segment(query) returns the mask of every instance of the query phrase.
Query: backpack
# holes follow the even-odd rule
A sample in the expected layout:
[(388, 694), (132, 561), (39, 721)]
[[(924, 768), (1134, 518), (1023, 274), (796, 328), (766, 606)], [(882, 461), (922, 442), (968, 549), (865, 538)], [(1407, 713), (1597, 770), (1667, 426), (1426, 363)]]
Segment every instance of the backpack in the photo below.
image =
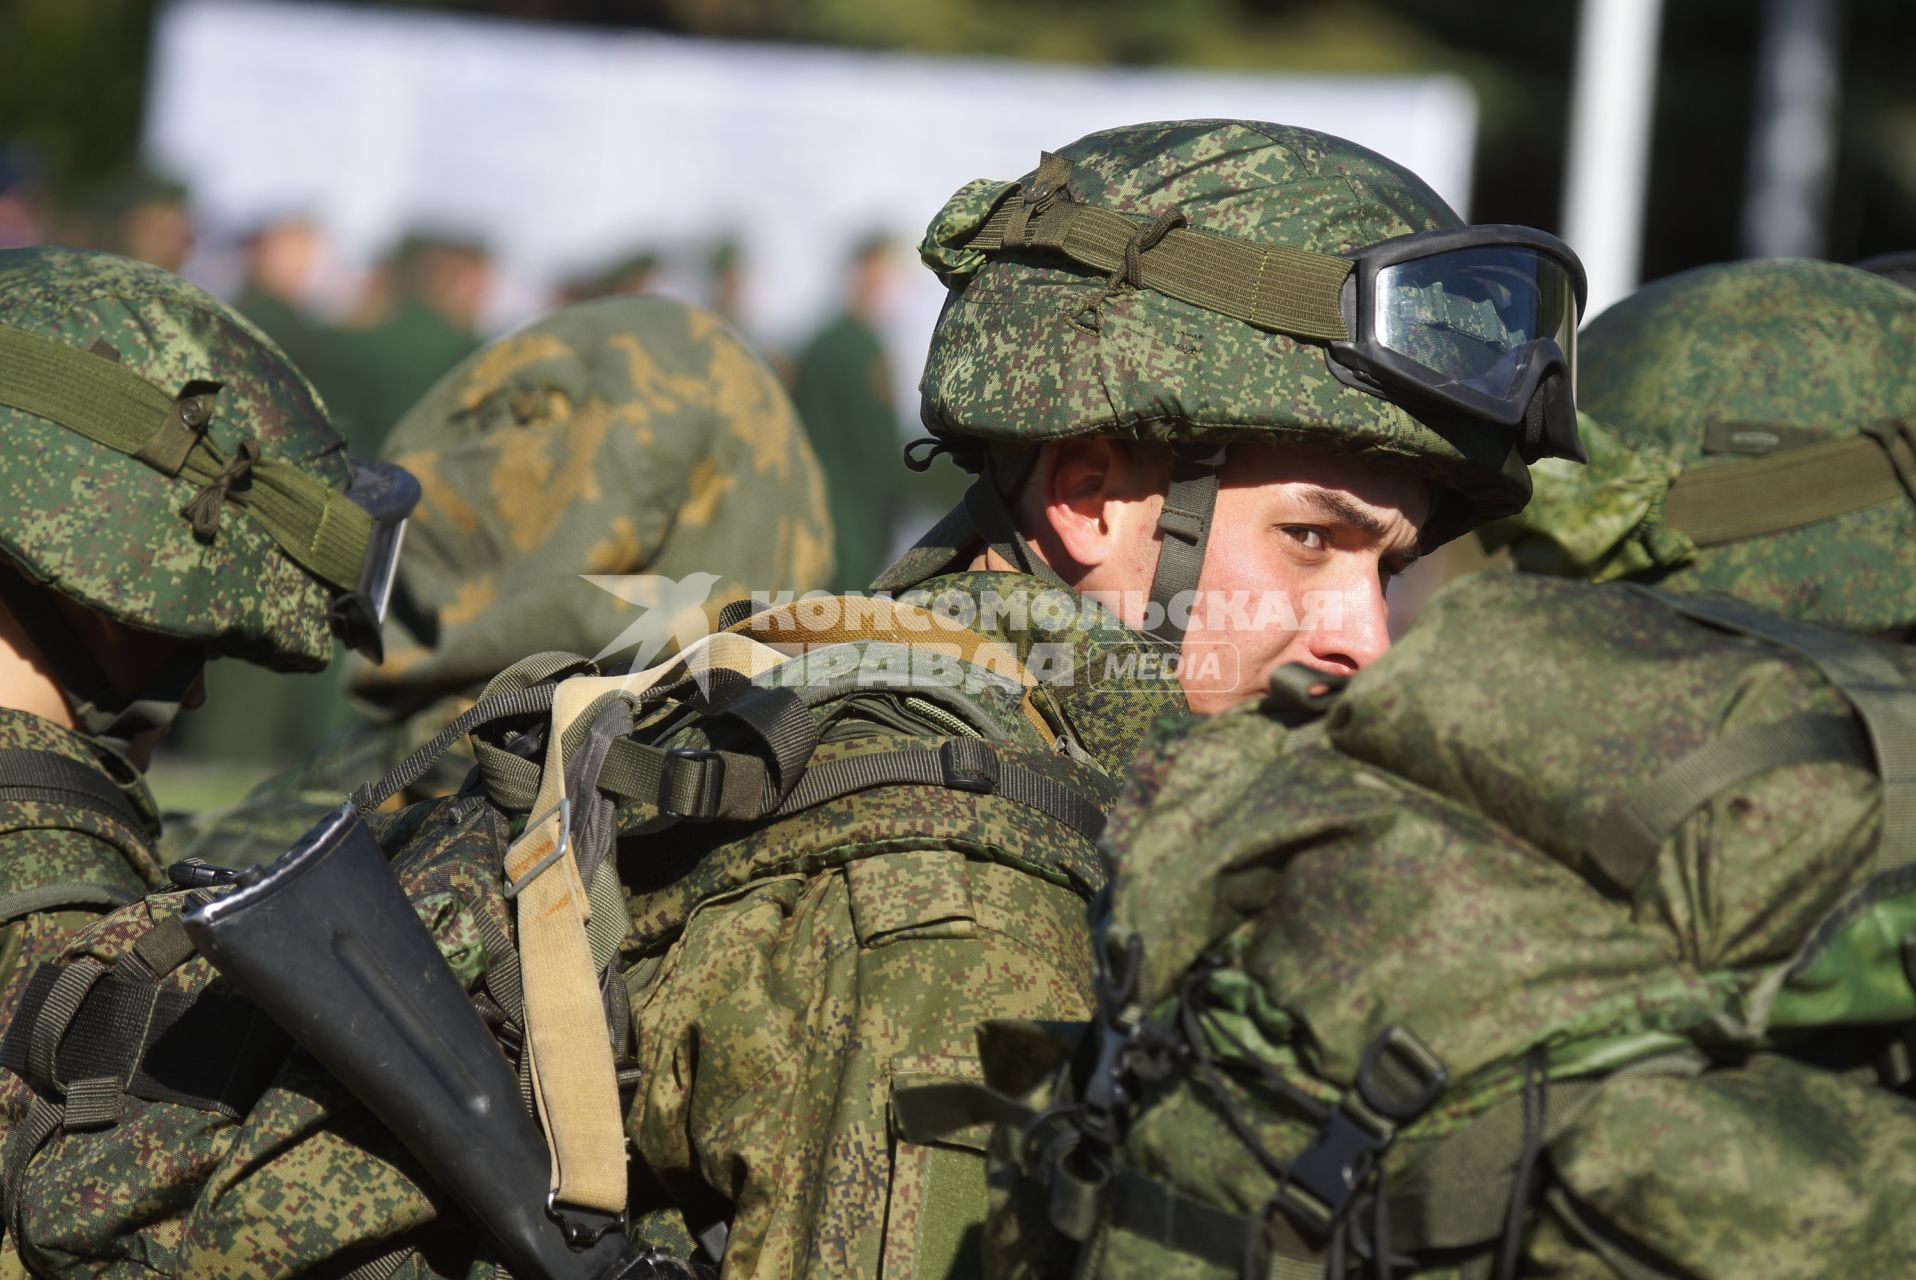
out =
[[(602, 1124), (607, 1105), (622, 1110), (636, 1064), (622, 954), (638, 903), (621, 879), (620, 857), (644, 849), (664, 870), (707, 874), (644, 897), (653, 918), (688, 909), (717, 882), (766, 870), (765, 841), (744, 861), (706, 855), (840, 796), (892, 786), (995, 795), (1035, 820), (1074, 831), (1081, 852), (1044, 872), (1092, 893), (1103, 877), (1094, 845), (1112, 789), (1101, 772), (1079, 758), (1040, 685), (1003, 644), (935, 624), (916, 606), (847, 598), (833, 626), (789, 627), (792, 609), (724, 619), (733, 626), (646, 673), (607, 678), (575, 655), (541, 654), (514, 665), (438, 737), (353, 797), (368, 815), (429, 767), (448, 743), (470, 732), (479, 767), (458, 796), (372, 820), (396, 878), (518, 1073), (522, 1094), (571, 1174), (600, 1180), (587, 1191), (636, 1211), (635, 1232), (692, 1257), (701, 1247), (669, 1210), (647, 1201), (646, 1170), (626, 1167), (619, 1115)], [(490, 1273), (487, 1250), (437, 1213), (409, 1152), (195, 953), (178, 918), (194, 897), (223, 891), (206, 884), (129, 905), (75, 937), (58, 964), (42, 967), (0, 1051), (0, 1103), (10, 1127), (0, 1158), (8, 1248), (37, 1273), (82, 1275), (118, 1267), (200, 1276), (279, 1274), (323, 1263), (361, 1279)], [(533, 916), (563, 920), (556, 950), (585, 965), (583, 981), (551, 982), (552, 935), (528, 933)], [(896, 746), (833, 752), (834, 740), (868, 737), (871, 724), (891, 729)], [(181, 881), (216, 879), (208, 867), (187, 865)], [(561, 1000), (541, 1006), (540, 983), (561, 988)], [(855, 857), (860, 833), (847, 829), (840, 840)]]
[(1788, 621), (1733, 602), (1484, 573), (1437, 596), (1393, 651), (1329, 697), (1287, 696), (1160, 734), (1145, 750), (1107, 838), (1119, 865), (1100, 931), (1100, 1016), (1086, 1031), (994, 1024), (981, 1035), (989, 1089), (928, 1090), (909, 1101), (902, 1128), (924, 1140), (989, 1123), (996, 1174), (987, 1248), (1001, 1276), (1750, 1276), (1910, 1274), (1916, 1267), (1916, 1173), (1909, 1040), (1916, 1004), (1903, 952), (1916, 927), (1916, 653)]

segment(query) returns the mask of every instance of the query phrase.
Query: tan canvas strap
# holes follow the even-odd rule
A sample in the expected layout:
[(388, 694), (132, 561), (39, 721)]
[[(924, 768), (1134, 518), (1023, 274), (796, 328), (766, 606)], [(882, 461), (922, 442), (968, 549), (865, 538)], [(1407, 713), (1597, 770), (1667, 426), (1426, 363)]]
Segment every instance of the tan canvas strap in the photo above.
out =
[(315, 575), (341, 589), (355, 589), (373, 530), (372, 517), (345, 495), (283, 458), (223, 456), (205, 435), (220, 384), (210, 382), (189, 383), (178, 396), (171, 395), (112, 360), (16, 329), (0, 327), (0, 403), (55, 423), (95, 443), (141, 460), (164, 474), (197, 483), (206, 499), (188, 504), (187, 512), (202, 530), (226, 500), (242, 507), (289, 557)]
[(1703, 548), (1783, 532), (1892, 501), (1916, 499), (1916, 419), (1868, 427), (1859, 434), (1753, 458), (1704, 464), (1684, 471), (1673, 482), (1664, 500), (1663, 523)]
[(516, 889), (518, 937), (525, 1014), (526, 1047), (537, 1110), (552, 1153), (550, 1188), (554, 1202), (616, 1215), (624, 1211), (626, 1195), (625, 1142), (612, 1049), (587, 934), (590, 904), (570, 846), (570, 802), (564, 793), (563, 731), (604, 696), (617, 696), (622, 679), (583, 676), (561, 684), (555, 694), (544, 772), (532, 822), (507, 853), (504, 872)]
[(531, 821), (506, 854), (505, 875), (516, 905), (526, 1044), (535, 1103), (552, 1155), (550, 1187), (554, 1202), (614, 1214), (624, 1211), (626, 1194), (625, 1143), (615, 1067), (589, 932), (594, 911), (570, 844), (571, 798), (565, 794), (565, 751), (569, 728), (608, 697), (637, 698), (658, 683), (721, 668), (749, 678), (782, 660), (781, 655), (745, 637), (718, 632), (659, 666), (627, 676), (573, 677), (554, 689), (545, 761)]
[(1105, 272), (1122, 272), (1131, 283), (1231, 317), (1264, 331), (1327, 341), (1345, 341), (1351, 337), (1340, 303), (1343, 284), (1353, 265), (1350, 259), (1183, 228), (1166, 231), (1146, 247), (1153, 222), (1070, 200), (1061, 192), (1034, 205), (1026, 203), (1014, 187), (965, 247), (987, 253), (1033, 249), (1053, 250), (1084, 266)]
[(881, 597), (844, 596), (782, 605), (752, 614), (732, 628), (733, 632), (789, 653), (841, 643), (880, 641), (951, 653), (965, 663), (1017, 681), (1024, 689), (1021, 711), (1048, 743), (1056, 743), (1056, 731), (1033, 701), (1038, 682), (1009, 645), (955, 624), (951, 619), (926, 608)]

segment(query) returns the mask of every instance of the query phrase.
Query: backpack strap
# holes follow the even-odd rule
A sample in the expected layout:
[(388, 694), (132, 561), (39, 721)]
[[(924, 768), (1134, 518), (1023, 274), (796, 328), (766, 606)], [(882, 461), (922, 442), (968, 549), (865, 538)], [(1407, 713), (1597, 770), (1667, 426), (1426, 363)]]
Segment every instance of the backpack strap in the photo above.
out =
[[(1633, 584), (1624, 587), (1705, 625), (1774, 644), (1804, 657), (1847, 699), (1861, 722), (1883, 789), (1883, 819), (1874, 858), (1873, 879), (1916, 871), (1916, 686), (1880, 647), (1862, 639), (1788, 619), (1728, 598), (1676, 595)], [(1856, 761), (1858, 743), (1848, 721), (1838, 717), (1803, 714), (1737, 730), (1698, 748), (1652, 780), (1620, 796), (1598, 829), (1591, 856), (1609, 879), (1626, 893), (1634, 890), (1653, 865), (1658, 847), (1689, 815), (1725, 789), (1770, 770), (1802, 763)]]
[[(129, 842), (143, 846), (147, 823), (128, 796), (103, 773), (57, 752), (31, 748), (0, 748), (0, 803), (37, 803), (88, 812), (124, 828)], [(138, 899), (139, 894), (116, 885), (79, 881), (35, 885), (0, 897), (0, 923), (60, 907), (94, 906), (113, 909)]]

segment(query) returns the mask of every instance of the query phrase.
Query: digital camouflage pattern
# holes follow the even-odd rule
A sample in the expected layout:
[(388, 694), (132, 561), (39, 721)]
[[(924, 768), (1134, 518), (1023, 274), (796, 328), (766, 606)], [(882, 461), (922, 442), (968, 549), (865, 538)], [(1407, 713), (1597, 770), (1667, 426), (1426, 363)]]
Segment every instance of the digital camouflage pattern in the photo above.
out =
[(89, 806), (13, 798), (0, 800), (0, 1009), (15, 1009), (28, 976), (39, 963), (54, 958), (67, 935), (113, 907), (134, 901), (165, 881), (156, 854), (159, 827), (157, 810), (141, 776), (132, 764), (69, 729), (30, 714), (0, 707), (0, 750), (52, 754), (112, 779), (134, 813), (145, 819), (138, 827)]
[[(170, 1087), (222, 1094), (225, 1108), (123, 1093), (114, 1124), (58, 1130), (36, 1150), (7, 1149), (21, 1179), (7, 1203), (2, 1273), (66, 1277), (130, 1274), (241, 1278), (308, 1273), (323, 1263), (378, 1264), (370, 1274), (408, 1279), (491, 1274), (475, 1264), (471, 1231), (435, 1229), (436, 1211), (400, 1145), (351, 1097), (247, 1007), (223, 999), (209, 963), (194, 956), (158, 979), (159, 989), (193, 998), (195, 1011), (180, 1023), (203, 1040), (244, 1036), (245, 1052), (192, 1054), (172, 1045), (176, 1067), (163, 1076)], [(376, 828), (387, 849), (405, 849), (394, 861), (395, 875), (457, 977), (476, 993), (501, 960), (509, 915), (496, 874), (506, 835), (501, 817), (482, 805), (413, 810)], [(175, 891), (154, 895), (116, 912), (68, 941), (62, 958), (114, 964), (159, 923), (182, 912), (191, 895)], [(17, 1130), (38, 1096), (44, 1105), (59, 1096), (40, 1082), (37, 1093), (21, 1075), (0, 1072), (0, 1114)]]
[[(8, 450), (0, 467), (0, 554), (29, 578), (130, 626), (196, 641), (212, 655), (228, 655), (280, 669), (315, 670), (325, 666), (333, 650), (327, 619), (333, 589), (294, 563), (236, 501), (227, 503), (211, 543), (198, 542), (182, 509), (200, 489), (34, 415), (0, 406)], [(289, 460), (338, 489), (349, 481), (345, 451), (312, 387), (255, 326), (190, 283), (159, 269), (98, 251), (46, 247), (0, 251), (0, 325), (58, 341), (133, 370), (171, 396), (196, 379), (222, 383), (206, 435), (228, 459), (243, 439), (257, 442), (264, 456)]]
[[(1916, 1134), (1916, 1104), (1855, 1075), (1916, 1011), (1897, 945), (1909, 902), (1893, 895), (1824, 937), (1817, 927), (1872, 874), (1884, 793), (1849, 706), (1802, 657), (1705, 627), (1628, 590), (1489, 573), (1463, 580), (1433, 600), (1395, 649), (1354, 678), (1330, 715), (1312, 730), (1289, 730), (1255, 707), (1166, 728), (1145, 748), (1107, 839), (1119, 859), (1105, 955), (1142, 948), (1134, 1003), (1182, 1044), (1201, 1044), (1221, 1075), (1214, 1088), (1187, 1056), (1143, 1070), (1118, 1163), (1203, 1205), (1261, 1221), (1278, 1180), (1228, 1125), (1233, 1107), (1279, 1160), (1295, 1160), (1318, 1128), (1256, 1078), (1269, 1070), (1326, 1104), (1351, 1089), (1361, 1053), (1389, 1025), (1414, 1031), (1449, 1069), (1449, 1086), (1384, 1157), (1389, 1227), (1360, 1199), (1354, 1229), (1418, 1257), (1415, 1275), (1488, 1275), (1520, 1156), (1527, 1067), (1546, 1081), (1548, 1155), (1530, 1184), (1522, 1275), (1606, 1275), (1619, 1252), (1645, 1276), (1899, 1274), (1916, 1264), (1916, 1231), (1897, 1210), (1916, 1190), (1901, 1153)], [(1597, 865), (1611, 805), (1663, 778), (1703, 743), (1804, 716), (1829, 716), (1852, 727), (1818, 753), (1699, 797), (1633, 890), (1614, 883)], [(1205, 1255), (1167, 1247), (1154, 1220), (1111, 1213), (1089, 1252), (1094, 1275), (1210, 1276), (1235, 1274), (1245, 1227)], [(1004, 1275), (1054, 1274), (1073, 1251), (1048, 1223), (1045, 1191), (1010, 1177), (996, 1183), (991, 1248)], [(1916, 689), (1916, 654), (1879, 649)], [(999, 1132), (1001, 1160), (1019, 1147), (1016, 1127)], [(1033, 1073), (1015, 1062), (993, 1072), (1003, 1082)]]
[[(1088, 1015), (1090, 944), (1084, 903), (1104, 883), (1103, 865), (1085, 841), (1019, 804), (949, 789), (891, 786), (850, 796), (747, 835), (656, 847), (628, 840), (624, 855), (633, 922), (626, 971), (640, 1056), (641, 1087), (627, 1120), (636, 1153), (700, 1231), (706, 1206), (722, 1206), (731, 1227), (724, 1260), (727, 1276), (944, 1275), (984, 1210), (982, 1173), (975, 1153), (895, 1142), (889, 1119), (893, 1090), (920, 1083), (978, 1078), (976, 1025), (991, 1017), (1070, 1019)], [(991, 634), (1029, 662), (1035, 645), (1052, 644), (1050, 695), (1084, 758), (1075, 763), (1047, 746), (1015, 711), (1004, 710), (1000, 755), (1110, 797), (1123, 763), (1154, 719), (1183, 705), (1175, 684), (1148, 685), (1113, 674), (1147, 642), (1079, 597), (1019, 575), (972, 572), (927, 581), (905, 599), (931, 604), (948, 593), (993, 594), (1008, 605)], [(939, 740), (936, 723), (886, 724), (852, 702), (814, 759)]]
[(1520, 568), (1599, 581), (1632, 576), (1676, 590), (1726, 593), (1794, 617), (1869, 634), (1916, 625), (1916, 498), (1895, 500), (1784, 532), (1703, 548), (1661, 521), (1662, 498), (1675, 477), (1692, 468), (1737, 462), (1706, 447), (1706, 429), (1719, 422), (1787, 427), (1804, 442), (1854, 435), (1862, 429), (1916, 420), (1916, 293), (1863, 270), (1820, 261), (1745, 261), (1701, 268), (1648, 285), (1592, 320), (1580, 339), (1580, 406), (1590, 465), (1579, 468), (1548, 459), (1533, 467), (1537, 496), (1523, 514), (1485, 532), (1487, 544), (1508, 544)]
[[(1081, 1018), (1089, 1012), (1090, 948), (1085, 902), (1104, 882), (1103, 862), (1086, 839), (997, 796), (902, 784), (865, 791), (745, 832), (725, 822), (646, 832), (647, 810), (621, 813), (617, 865), (631, 925), (619, 957), (639, 1052), (626, 1126), (634, 1145), (633, 1235), (684, 1254), (717, 1216), (730, 1220), (726, 1274), (943, 1274), (985, 1212), (982, 1164), (976, 1152), (892, 1141), (891, 1090), (932, 1080), (978, 1078), (974, 1028), (984, 1017)], [(469, 1226), (437, 1217), (428, 1194), (360, 1109), (295, 1055), (237, 1122), (175, 1103), (130, 1102), (118, 1127), (58, 1136), (34, 1158), (9, 1209), (13, 1246), (55, 1274), (88, 1274), (104, 1260), (136, 1258), (162, 1275), (328, 1274), (394, 1253), (401, 1276), (465, 1275), (473, 1244)], [(987, 682), (967, 706), (1000, 722), (992, 738), (1000, 755), (1108, 803), (1121, 765), (1154, 718), (1183, 706), (1174, 683), (1139, 681), (1131, 663), (1149, 644), (1084, 599), (1014, 574), (967, 574), (924, 583), (917, 603), (995, 592), (1003, 607), (982, 628), (1027, 659), (1047, 644), (1045, 700), (1075, 747), (1057, 750)], [(380, 822), (379, 837), (456, 972), (504, 1012), (501, 1042), (515, 1059), (519, 1040), (500, 964), (511, 953), (497, 912), (507, 816), (478, 796), (413, 806)], [(820, 761), (916, 743), (937, 745), (953, 732), (936, 690), (868, 689), (828, 699)], [(123, 950), (173, 895), (130, 906), (76, 938), (68, 956)], [(767, 681), (830, 680), (829, 648), (774, 669)], [(662, 717), (671, 746), (710, 743), (700, 721)], [(0, 1094), (16, 1123), (33, 1096), (15, 1076)], [(859, 655), (880, 663), (903, 646), (875, 639)], [(180, 979), (197, 991), (209, 976), (193, 961)], [(60, 1207), (84, 1196), (86, 1213)]]
[[(1165, 440), (1234, 439), (1280, 440), (1322, 450), (1397, 460), (1445, 487), (1432, 533), (1437, 541), (1521, 506), (1530, 489), (1507, 428), (1411, 411), (1336, 380), (1321, 344), (1268, 332), (1148, 289), (1107, 290), (1102, 274), (1033, 252), (987, 259), (964, 244), (1005, 196), (1011, 184), (980, 180), (958, 191), (930, 225), (920, 253), (951, 289), (934, 334), (922, 385), (924, 422), (936, 434), (1011, 444), (1086, 435)], [(1162, 211), (1181, 211), (1192, 229), (1335, 255), (1412, 232), (1459, 227), (1462, 221), (1422, 180), (1396, 164), (1346, 140), (1304, 129), (1249, 121), (1199, 120), (1140, 125), (1094, 133), (1056, 152), (1071, 163), (1070, 196), (1080, 202), (1138, 217), (1140, 229)]]
[[(655, 609), (660, 636), (704, 635), (725, 603), (753, 592), (800, 592), (824, 588), (831, 574), (833, 538), (821, 471), (777, 376), (716, 316), (665, 297), (622, 296), (568, 306), (483, 348), (448, 374), (393, 428), (383, 454), (419, 478), (424, 493), (408, 527), (381, 666), (347, 658), (348, 688), (381, 724), (327, 744), (298, 768), (267, 779), (237, 807), (169, 824), (168, 853), (234, 868), (274, 859), (355, 787), (397, 764), (468, 707), (493, 675), (531, 653), (554, 649), (596, 655)], [(451, 793), (470, 772), (474, 756), (462, 740), (402, 796), (409, 802)], [(611, 591), (584, 575), (629, 576)]]

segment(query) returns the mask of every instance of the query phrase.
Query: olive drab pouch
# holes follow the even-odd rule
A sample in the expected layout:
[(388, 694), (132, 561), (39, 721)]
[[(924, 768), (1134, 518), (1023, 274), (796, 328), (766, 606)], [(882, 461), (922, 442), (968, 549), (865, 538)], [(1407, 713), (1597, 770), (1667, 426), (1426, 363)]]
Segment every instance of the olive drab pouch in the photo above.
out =
[(1904, 1273), (1916, 1264), (1907, 1146), (1916, 1134), (1907, 1043), (1916, 1007), (1901, 948), (1916, 926), (1910, 789), (1916, 785), (1916, 655), (1719, 601), (1485, 573), (1439, 595), (1392, 652), (1352, 680), (1309, 731), (1286, 728), (1298, 701), (1228, 713), (1153, 740), (1106, 839), (1120, 861), (1101, 935), (1100, 1017), (1048, 1053), (987, 1054), (991, 1089), (928, 1099), (924, 1127), (995, 1121), (991, 1249), (997, 1274), (1137, 1276), (1699, 1276)]

